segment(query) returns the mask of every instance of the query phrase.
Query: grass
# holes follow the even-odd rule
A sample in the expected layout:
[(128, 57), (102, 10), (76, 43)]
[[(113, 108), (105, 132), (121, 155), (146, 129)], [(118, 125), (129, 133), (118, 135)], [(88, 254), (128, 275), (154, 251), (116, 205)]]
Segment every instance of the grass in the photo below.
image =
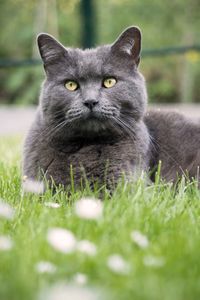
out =
[[(70, 201), (64, 191), (60, 190), (53, 196), (49, 190), (43, 196), (33, 195), (22, 196), (20, 170), (21, 138), (1, 138), (0, 151), (0, 197), (14, 207), (16, 212), (13, 220), (4, 220), (0, 218), (0, 235), (10, 235), (14, 244), (12, 249), (8, 251), (0, 251), (0, 300), (38, 299), (38, 292), (58, 282), (70, 282), (76, 273), (85, 273), (88, 278), (88, 285), (104, 292), (103, 300), (109, 299), (143, 299), (154, 300), (159, 299), (166, 300), (199, 299), (200, 293), (200, 261), (199, 257), (200, 241), (200, 193), (194, 183), (185, 184), (183, 179), (176, 190), (169, 185), (164, 184), (159, 181), (154, 185), (146, 187), (141, 179), (132, 187), (121, 184), (111, 200), (104, 200), (103, 219), (90, 221), (79, 219), (74, 212), (74, 202), (87, 193), (78, 191), (73, 194)], [(78, 240), (86, 239), (97, 245), (97, 255), (91, 258), (76, 251), (70, 254), (63, 254), (53, 249), (47, 242), (47, 230), (52, 227), (61, 227), (72, 231)], [(116, 274), (107, 267), (107, 257), (115, 253), (120, 254), (130, 266), (130, 274)], [(137, 246), (130, 238), (131, 230), (139, 230), (149, 238), (149, 247), (143, 249)], [(36, 271), (35, 266), (38, 261), (49, 261), (57, 266), (57, 271), (52, 274), (41, 274)], [(144, 260), (148, 255), (163, 259), (165, 263), (161, 266), (144, 266)], [(55, 209), (44, 206), (44, 201), (56, 201), (61, 204), (61, 208)]]

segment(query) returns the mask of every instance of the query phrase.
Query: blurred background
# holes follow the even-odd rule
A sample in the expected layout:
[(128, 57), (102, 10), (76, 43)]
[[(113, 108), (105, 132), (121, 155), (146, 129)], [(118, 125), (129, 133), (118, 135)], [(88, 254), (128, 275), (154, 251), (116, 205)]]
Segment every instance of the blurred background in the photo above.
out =
[(158, 0), (39, 0), (1, 0), (0, 5), (0, 26), (1, 30), (0, 49), (0, 104), (30, 105), (37, 104), (40, 87), (44, 74), (36, 45), (36, 35), (40, 32), (47, 32), (55, 36), (66, 46), (81, 47), (91, 47), (101, 44), (112, 43), (125, 28), (131, 25), (136, 25), (140, 27), (143, 35), (142, 46), (142, 57), (140, 69), (146, 78), (150, 103), (200, 103), (200, 86), (199, 82), (200, 74), (200, 0), (185, 1), (181, 0), (166, 1)]

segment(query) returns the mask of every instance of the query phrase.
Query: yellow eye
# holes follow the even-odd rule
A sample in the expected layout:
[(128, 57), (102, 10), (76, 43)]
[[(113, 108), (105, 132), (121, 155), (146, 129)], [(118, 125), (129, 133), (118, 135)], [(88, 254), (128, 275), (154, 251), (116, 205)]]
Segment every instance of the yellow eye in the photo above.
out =
[(69, 80), (69, 82), (68, 80), (65, 84), (66, 89), (68, 89), (70, 91), (75, 91), (78, 87), (78, 83), (74, 81)]
[(109, 78), (104, 79), (103, 84), (104, 87), (106, 88), (110, 88), (114, 86), (117, 82), (115, 78), (111, 77)]

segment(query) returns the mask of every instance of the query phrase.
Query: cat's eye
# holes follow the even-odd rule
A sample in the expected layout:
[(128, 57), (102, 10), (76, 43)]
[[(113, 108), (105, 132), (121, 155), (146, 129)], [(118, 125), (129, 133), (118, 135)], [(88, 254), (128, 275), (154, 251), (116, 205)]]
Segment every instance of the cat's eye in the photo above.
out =
[(103, 80), (103, 86), (106, 88), (110, 88), (114, 86), (117, 82), (115, 78), (113, 77), (109, 77), (111, 78), (107, 78)]
[(78, 87), (78, 83), (77, 82), (72, 80), (68, 80), (65, 84), (65, 88), (69, 90), (70, 91), (75, 91)]

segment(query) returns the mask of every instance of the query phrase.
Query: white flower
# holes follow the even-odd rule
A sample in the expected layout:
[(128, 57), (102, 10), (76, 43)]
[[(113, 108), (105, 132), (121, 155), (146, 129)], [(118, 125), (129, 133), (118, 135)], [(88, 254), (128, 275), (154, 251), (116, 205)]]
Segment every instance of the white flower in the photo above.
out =
[(74, 251), (76, 247), (76, 239), (74, 235), (71, 231), (61, 228), (52, 228), (48, 230), (47, 239), (50, 245), (55, 249), (63, 253), (70, 253)]
[(15, 213), (13, 208), (7, 203), (6, 203), (1, 200), (0, 201), (0, 217), (2, 217), (9, 220), (13, 219), (14, 215), (14, 213)]
[(41, 261), (37, 263), (35, 267), (36, 271), (39, 273), (54, 273), (56, 270), (56, 266), (50, 262), (46, 261)]
[(45, 290), (40, 293), (39, 298), (39, 300), (98, 300), (103, 299), (100, 295), (99, 291), (95, 289), (91, 289), (91, 288), (79, 285), (67, 284), (65, 284), (61, 282), (56, 284)]
[(61, 205), (59, 203), (53, 202), (44, 202), (44, 204), (46, 207), (55, 208), (59, 208)]
[(81, 240), (83, 241), (79, 241), (77, 245), (77, 250), (86, 254), (90, 256), (92, 256), (96, 255), (97, 250), (95, 244), (94, 244), (87, 240)]
[(145, 256), (143, 260), (143, 264), (146, 266), (153, 267), (160, 267), (164, 266), (165, 262), (164, 258), (162, 257), (157, 257), (149, 255), (148, 255), (146, 256)]
[(107, 261), (107, 265), (110, 269), (112, 271), (116, 273), (122, 274), (126, 274), (129, 273), (130, 269), (130, 267), (127, 262), (123, 259), (123, 257), (117, 254), (112, 254), (114, 255), (109, 256)]
[(85, 285), (87, 283), (88, 279), (86, 275), (82, 273), (78, 273), (74, 275), (73, 280), (74, 282), (80, 285)]
[(103, 205), (101, 201), (96, 199), (90, 198), (83, 198), (81, 199), (75, 203), (75, 211), (76, 215), (83, 219), (99, 219), (102, 217), (103, 209)]
[(140, 247), (144, 249), (148, 247), (149, 245), (149, 241), (147, 237), (140, 232), (136, 230), (134, 230), (133, 232), (132, 230), (131, 236), (132, 240)]
[(10, 237), (8, 236), (0, 236), (0, 251), (6, 251), (12, 249), (13, 245), (13, 243)]
[(24, 192), (28, 192), (37, 194), (41, 194), (44, 193), (45, 189), (44, 183), (42, 181), (38, 181), (30, 179), (26, 179), (23, 183), (22, 185), (23, 189)]
[(22, 178), (22, 181), (25, 182), (28, 178), (25, 174)]

